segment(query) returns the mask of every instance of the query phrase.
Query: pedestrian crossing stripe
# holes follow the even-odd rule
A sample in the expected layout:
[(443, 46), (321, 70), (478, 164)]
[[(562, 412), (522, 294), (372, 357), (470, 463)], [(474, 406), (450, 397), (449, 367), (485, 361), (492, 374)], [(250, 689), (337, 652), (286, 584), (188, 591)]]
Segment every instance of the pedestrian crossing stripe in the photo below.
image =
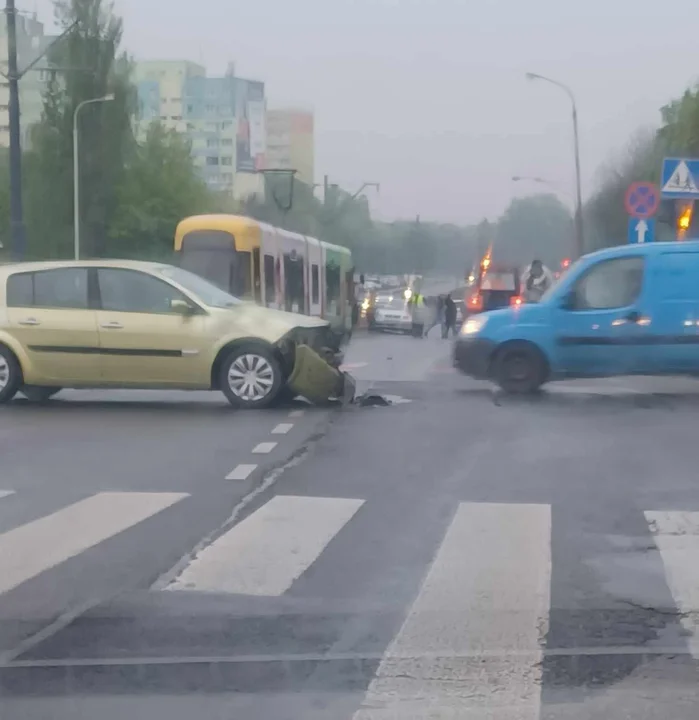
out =
[(204, 549), (166, 589), (232, 593), (265, 596), (278, 596), (287, 591), (298, 577), (309, 568), (329, 543), (362, 506), (363, 500), (335, 498), (303, 497), (278, 495)]
[[(182, 493), (114, 492), (102, 492), (91, 496), (47, 515), (0, 534), (0, 595), (13, 589), (43, 572), (60, 564), (113, 536), (130, 528), (189, 496)], [(12, 491), (0, 491), (0, 499), (12, 495)]]
[[(548, 633), (552, 571), (550, 504), (462, 503), (457, 506), (399, 629), (385, 651), (354, 720), (386, 720), (437, 717), (539, 718), (541, 709), (542, 665)], [(356, 517), (366, 503), (364, 499), (277, 495), (217, 538), (186, 566), (168, 590), (278, 597), (287, 592)], [(185, 493), (100, 492), (0, 534), (0, 595), (188, 498)], [(645, 519), (686, 634), (689, 652), (699, 660), (699, 562), (699, 512), (671, 511), (644, 511)], [(14, 496), (11, 490), (0, 491), (0, 501)]]

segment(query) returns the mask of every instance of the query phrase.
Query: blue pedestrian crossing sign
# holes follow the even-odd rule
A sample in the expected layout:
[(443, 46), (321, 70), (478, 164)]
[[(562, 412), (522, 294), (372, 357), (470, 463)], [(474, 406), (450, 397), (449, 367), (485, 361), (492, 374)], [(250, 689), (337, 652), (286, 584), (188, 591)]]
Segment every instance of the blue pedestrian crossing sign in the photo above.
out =
[(663, 198), (688, 199), (699, 199), (699, 159), (683, 158), (665, 158), (662, 163), (661, 194)]
[(651, 242), (655, 239), (655, 218), (636, 218), (630, 217), (628, 223), (628, 231), (627, 238), (629, 244), (641, 244)]

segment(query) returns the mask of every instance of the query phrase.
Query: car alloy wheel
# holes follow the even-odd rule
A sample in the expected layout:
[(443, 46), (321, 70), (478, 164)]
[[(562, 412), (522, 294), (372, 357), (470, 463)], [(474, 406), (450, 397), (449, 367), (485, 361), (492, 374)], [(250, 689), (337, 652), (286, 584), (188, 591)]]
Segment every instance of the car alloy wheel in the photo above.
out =
[(228, 384), (232, 393), (244, 403), (258, 403), (264, 400), (272, 390), (274, 383), (274, 371), (269, 361), (264, 357), (258, 354), (250, 352), (238, 356), (231, 364), (228, 371)]
[(8, 385), (10, 381), (10, 374), (11, 372), (9, 364), (6, 358), (2, 355), (0, 355), (0, 391), (4, 390)]
[(0, 343), (0, 403), (7, 403), (14, 397), (22, 381), (22, 371), (15, 357), (9, 349)]

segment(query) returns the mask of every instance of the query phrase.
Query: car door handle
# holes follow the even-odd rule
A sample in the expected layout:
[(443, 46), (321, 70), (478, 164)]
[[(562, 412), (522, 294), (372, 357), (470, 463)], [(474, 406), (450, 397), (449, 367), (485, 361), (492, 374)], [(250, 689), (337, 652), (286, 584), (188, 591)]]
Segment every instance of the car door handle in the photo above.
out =
[(123, 329), (123, 325), (119, 323), (114, 321), (115, 322), (111, 322), (103, 323), (99, 326), (105, 329)]
[(40, 321), (34, 318), (30, 318), (32, 317), (18, 321), (18, 324), (24, 326), (35, 326), (40, 325)]
[(629, 322), (636, 323), (641, 319), (641, 314), (637, 311), (633, 310), (626, 315), (624, 319)]

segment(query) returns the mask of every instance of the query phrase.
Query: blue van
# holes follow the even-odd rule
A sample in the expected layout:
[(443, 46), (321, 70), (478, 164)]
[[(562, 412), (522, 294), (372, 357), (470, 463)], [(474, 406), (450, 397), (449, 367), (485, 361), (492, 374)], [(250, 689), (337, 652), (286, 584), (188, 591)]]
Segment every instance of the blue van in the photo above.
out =
[(610, 248), (581, 257), (538, 302), (471, 316), (464, 324), (453, 348), (453, 365), (471, 377), (493, 380), (508, 392), (531, 392), (550, 380), (637, 374), (652, 375), (699, 375), (699, 242), (661, 242)]

